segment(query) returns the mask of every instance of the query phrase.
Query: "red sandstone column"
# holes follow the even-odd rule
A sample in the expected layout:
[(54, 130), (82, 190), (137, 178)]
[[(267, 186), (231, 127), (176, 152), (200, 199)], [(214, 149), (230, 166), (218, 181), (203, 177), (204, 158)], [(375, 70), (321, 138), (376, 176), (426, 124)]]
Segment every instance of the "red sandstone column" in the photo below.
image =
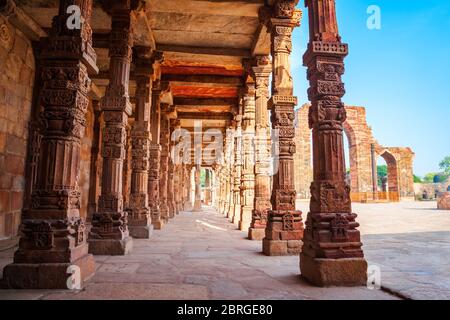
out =
[(170, 128), (170, 120), (167, 114), (168, 110), (170, 106), (165, 103), (161, 103), (161, 122), (160, 143), (161, 147), (160, 168), (159, 190), (161, 219), (165, 222), (169, 222), (169, 218), (170, 214), (168, 202), (168, 181), (169, 159)]
[(201, 183), (200, 179), (201, 167), (198, 163), (195, 167), (195, 194), (194, 211), (201, 211), (202, 206), (201, 199)]
[(168, 170), (168, 186), (167, 184), (168, 191), (168, 195), (167, 200), (168, 198), (169, 214), (169, 218), (174, 218), (177, 213), (177, 208), (175, 198), (175, 185), (176, 167), (171, 156), (171, 149), (173, 145), (170, 138), (174, 130), (180, 126), (180, 120), (175, 119), (171, 119), (170, 122), (169, 148), (169, 154), (168, 152), (169, 160), (168, 158), (169, 163)]
[(240, 190), (241, 192), (241, 215), (239, 223), (239, 229), (242, 231), (248, 231), (251, 224), (254, 199), (255, 177), (255, 149), (254, 145), (255, 133), (255, 86), (253, 83), (249, 83), (244, 96), (242, 124), (242, 161), (241, 184)]
[(132, 125), (135, 119), (129, 118), (128, 123), (126, 127), (126, 134), (125, 153), (125, 157), (123, 163), (122, 189), (123, 200), (124, 208), (128, 207), (130, 193), (131, 193), (130, 189), (131, 177), (131, 163), (132, 159), (131, 152), (131, 133)]
[(150, 139), (151, 135), (150, 130), (151, 86), (152, 62), (140, 57), (136, 62), (136, 68), (135, 72), (136, 76), (136, 102), (135, 119), (131, 133), (132, 155), (131, 190), (129, 204), (129, 224), (130, 235), (135, 238), (149, 239), (153, 229), (148, 201), (148, 176)]
[(185, 197), (184, 210), (188, 211), (192, 210), (193, 206), (191, 194), (192, 194), (192, 166), (190, 165), (186, 165), (185, 172)]
[(205, 171), (205, 192), (204, 190), (205, 196), (205, 205), (208, 205), (208, 207), (211, 203), (211, 194), (210, 190), (211, 186), (210, 171), (211, 170), (207, 169)]
[[(70, 275), (67, 271), (69, 266), (79, 266), (81, 273), (81, 278), (83, 282), (95, 273), (95, 263), (92, 255), (88, 254), (88, 246), (86, 239), (85, 223), (79, 214), (81, 194), (77, 185), (80, 163), (80, 143), (85, 127), (85, 116), (88, 106), (88, 93), (91, 87), (88, 72), (97, 73), (96, 55), (92, 47), (92, 31), (90, 25), (92, 9), (92, 0), (61, 0), (58, 14), (54, 19), (49, 38), (42, 39), (40, 61), (42, 74), (39, 84), (40, 90), (38, 102), (41, 113), (41, 127), (39, 131), (42, 135), (39, 158), (36, 170), (36, 184), (31, 196), (31, 200), (22, 214), (21, 237), (18, 250), (14, 253), (14, 262), (3, 269), (3, 282), (7, 287), (25, 289), (67, 289), (67, 281)], [(70, 5), (79, 5), (83, 19), (80, 30), (68, 30), (66, 22), (68, 18), (67, 9)]]
[(303, 231), (303, 225), (300, 211), (295, 210), (296, 193), (294, 183), (294, 161), (293, 156), (296, 151), (294, 139), (295, 135), (294, 121), (295, 117), (294, 108), (297, 103), (297, 99), (293, 94), (293, 82), (290, 67), (290, 54), (292, 50), (292, 33), (294, 28), (300, 25), (300, 12), (295, 10), (298, 0), (280, 0), (275, 3), (273, 8), (272, 17), (269, 22), (272, 42), (271, 48), (273, 61), (272, 97), (269, 102), (271, 112), (272, 128), (278, 136), (279, 159), (277, 164), (278, 168), (273, 178), (273, 187), (271, 200), (272, 208), (268, 213), (268, 218), (265, 237), (263, 241), (263, 252), (267, 255), (297, 255), (301, 250)]
[(229, 135), (228, 141), (229, 143), (228, 152), (226, 157), (227, 163), (227, 193), (226, 193), (228, 204), (225, 214), (228, 219), (230, 219), (234, 213), (234, 196), (233, 192), (234, 186), (234, 168), (233, 164), (234, 154), (234, 143), (235, 141), (234, 136), (236, 128), (235, 127), (236, 124), (233, 120), (228, 130), (227, 135)]
[(111, 2), (112, 28), (110, 35), (110, 47), (109, 51), (110, 61), (110, 80), (104, 97), (101, 102), (101, 108), (104, 115), (105, 127), (103, 131), (102, 152), (103, 161), (102, 188), (98, 206), (98, 211), (93, 217), (92, 227), (89, 241), (91, 253), (98, 255), (125, 255), (132, 250), (132, 239), (129, 235), (127, 220), (127, 214), (123, 209), (123, 167), (126, 149), (127, 131), (128, 118), (132, 112), (128, 92), (131, 56), (132, 37), (130, 7), (126, 2)]
[(93, 138), (91, 150), (90, 177), (88, 208), (87, 222), (90, 224), (92, 220), (93, 215), (98, 209), (97, 202), (99, 194), (99, 180), (100, 174), (99, 169), (100, 133), (100, 124), (101, 112), (99, 104), (99, 101), (92, 101), (94, 113)]
[(234, 225), (239, 225), (241, 209), (241, 202), (240, 189), (241, 185), (242, 165), (242, 126), (241, 128), (242, 120), (242, 106), (240, 106), (240, 110), (239, 114), (235, 116), (236, 128), (235, 136), (234, 137), (235, 141), (234, 158), (233, 167), (234, 165), (233, 178), (233, 189), (232, 189), (234, 200), (233, 215), (231, 221)]
[(151, 144), (149, 150), (149, 174), (148, 183), (149, 202), (151, 214), (151, 218), (154, 229), (159, 230), (163, 227), (163, 219), (161, 219), (159, 189), (160, 165), (161, 147), (159, 143), (160, 141), (160, 104), (161, 84), (158, 80), (154, 85), (152, 92), (151, 119)]
[(178, 215), (182, 210), (183, 212), (183, 206), (182, 208), (183, 201), (182, 196), (183, 198), (183, 189), (182, 170), (182, 166), (181, 164), (177, 164), (176, 166), (175, 164), (174, 177), (174, 191), (176, 214)]
[(271, 209), (270, 198), (270, 178), (269, 174), (270, 164), (270, 133), (269, 114), (267, 106), (269, 95), (269, 77), (272, 71), (270, 63), (270, 58), (267, 56), (259, 56), (256, 61), (256, 66), (252, 68), (253, 74), (256, 84), (256, 113), (255, 117), (256, 121), (255, 148), (255, 193), (252, 216), (252, 220), (248, 235), (250, 240), (261, 240), (264, 238), (267, 219), (267, 212)]
[(348, 46), (342, 43), (338, 31), (334, 0), (307, 0), (306, 4), (309, 10), (310, 40), (307, 51), (304, 56), (304, 65), (308, 67), (308, 78), (310, 82), (309, 97), (312, 103), (309, 116), (309, 122), (313, 132), (314, 179), (311, 188), (311, 200), (310, 211), (307, 218), (303, 250), (300, 256), (301, 275), (314, 284), (319, 286), (340, 285), (362, 285), (366, 283), (367, 264), (363, 257), (362, 245), (356, 219), (357, 215), (352, 213), (350, 194), (350, 188), (345, 181), (345, 164), (343, 146), (343, 123), (346, 119), (346, 112), (341, 99), (345, 93), (341, 77), (344, 72), (343, 60), (348, 53)]

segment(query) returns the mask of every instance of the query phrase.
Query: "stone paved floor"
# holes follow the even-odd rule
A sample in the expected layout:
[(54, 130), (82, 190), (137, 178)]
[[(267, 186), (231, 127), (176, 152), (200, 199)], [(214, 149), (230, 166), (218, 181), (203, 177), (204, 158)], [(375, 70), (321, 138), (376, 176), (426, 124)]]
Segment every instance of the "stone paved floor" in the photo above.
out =
[[(369, 264), (380, 266), (382, 286), (399, 293), (406, 297), (414, 299), (450, 299), (450, 211), (437, 210), (437, 202), (422, 202), (406, 201), (401, 203), (379, 204), (353, 204), (353, 210), (357, 213), (364, 245), (363, 249)], [(306, 213), (309, 205), (303, 202), (298, 205)]]
[[(397, 299), (396, 297), (379, 290), (370, 290), (364, 287), (356, 288), (315, 288), (299, 278), (298, 256), (288, 257), (267, 257), (261, 254), (261, 243), (245, 240), (246, 233), (238, 231), (222, 217), (210, 209), (206, 209), (201, 213), (184, 213), (178, 216), (161, 231), (155, 231), (151, 240), (135, 240), (133, 253), (127, 256), (114, 257), (96, 256), (98, 271), (84, 289), (78, 292), (46, 290), (0, 290), (0, 300), (5, 299)], [(13, 250), (0, 252), (0, 268), (10, 262)]]

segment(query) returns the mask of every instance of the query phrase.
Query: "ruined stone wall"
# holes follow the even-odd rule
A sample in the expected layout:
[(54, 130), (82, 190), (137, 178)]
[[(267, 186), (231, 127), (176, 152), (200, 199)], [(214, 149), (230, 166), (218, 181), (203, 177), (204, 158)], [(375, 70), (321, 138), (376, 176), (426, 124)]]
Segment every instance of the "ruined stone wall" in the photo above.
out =
[[(390, 147), (384, 149), (393, 155), (396, 161), (397, 178), (398, 190), (400, 197), (414, 197), (414, 182), (413, 167), (414, 153), (410, 148)], [(389, 163), (387, 160), (388, 167), (389, 169)]]
[(10, 237), (17, 234), (25, 189), (25, 167), (27, 148), (28, 128), (31, 112), (35, 68), (35, 64), (32, 46), (23, 33), (12, 26), (0, 16), (0, 239)]
[(441, 183), (415, 183), (414, 186), (415, 197), (421, 199), (425, 190), (428, 193), (429, 197), (434, 198), (437, 192), (438, 193), (445, 193), (450, 185), (450, 178), (448, 181)]
[[(349, 142), (349, 147), (352, 197), (354, 201), (370, 200), (373, 196), (371, 143), (375, 144), (376, 153), (376, 157), (382, 156), (386, 161), (388, 165), (390, 183), (389, 186), (390, 191), (394, 193), (394, 198), (403, 197), (414, 197), (413, 166), (414, 154), (410, 148), (385, 147), (377, 143), (369, 126), (366, 119), (366, 111), (364, 107), (354, 106), (346, 106), (347, 115), (347, 119), (344, 125), (344, 130)], [(296, 128), (296, 137), (297, 153), (294, 158), (295, 164), (295, 184), (298, 198), (306, 199), (310, 197), (310, 192), (309, 190), (312, 179), (311, 140), (311, 132), (308, 125), (308, 116), (310, 105), (305, 103), (296, 113), (297, 117)]]
[(374, 141), (371, 128), (368, 125), (366, 119), (366, 111), (364, 107), (350, 106), (346, 106), (347, 116), (347, 120), (344, 124), (344, 131), (348, 138), (350, 151), (350, 158), (351, 186), (353, 192), (365, 193), (365, 192), (373, 192), (372, 179), (372, 170), (371, 145)]
[(311, 153), (311, 131), (309, 128), (308, 119), (309, 105), (303, 105), (300, 109), (296, 111), (296, 126), (295, 131), (296, 153), (294, 156), (294, 164), (295, 162), (294, 170), (295, 186), (297, 193), (297, 198), (306, 199), (310, 197), (310, 186), (313, 179), (313, 175)]

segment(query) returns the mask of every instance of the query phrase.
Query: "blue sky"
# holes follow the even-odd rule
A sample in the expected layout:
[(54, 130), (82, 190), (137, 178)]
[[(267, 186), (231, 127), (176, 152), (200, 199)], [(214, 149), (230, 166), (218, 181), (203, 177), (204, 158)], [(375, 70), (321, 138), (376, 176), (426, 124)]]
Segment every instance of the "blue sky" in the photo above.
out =
[[(368, 121), (378, 142), (386, 146), (410, 146), (416, 154), (415, 163), (415, 174), (422, 176), (427, 173), (439, 171), (438, 163), (446, 156), (450, 155), (450, 0), (336, 0), (339, 27), (343, 41), (349, 44), (350, 54), (345, 60), (346, 72), (344, 79), (347, 93), (343, 101), (349, 105), (358, 105), (366, 107)], [(294, 36), (294, 53), (292, 59), (295, 87), (295, 93), (299, 98), (299, 106), (307, 101), (306, 91), (308, 86), (306, 78), (306, 70), (302, 65), (302, 57), (308, 41), (308, 21), (306, 11), (301, 0), (299, 6), (304, 12), (304, 18), (301, 27), (296, 29)], [(368, 17), (367, 8), (371, 5), (378, 5), (381, 10), (381, 30), (369, 30), (366, 25)]]

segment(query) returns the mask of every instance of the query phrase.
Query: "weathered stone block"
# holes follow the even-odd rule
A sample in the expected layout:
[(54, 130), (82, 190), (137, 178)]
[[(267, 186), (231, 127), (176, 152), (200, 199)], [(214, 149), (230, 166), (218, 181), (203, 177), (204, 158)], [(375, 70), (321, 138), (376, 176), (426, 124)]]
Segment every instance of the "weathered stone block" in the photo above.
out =
[(283, 240), (269, 240), (265, 238), (263, 240), (263, 253), (268, 256), (281, 256), (296, 255), (300, 254), (302, 248), (303, 242), (300, 240), (289, 240), (291, 241)]
[(89, 245), (89, 253), (96, 255), (112, 255), (110, 256), (119, 255), (125, 255), (131, 252), (133, 248), (133, 242), (131, 237), (128, 237), (122, 240), (116, 239), (88, 239)]
[(249, 240), (253, 240), (258, 241), (263, 240), (265, 236), (265, 229), (259, 228), (261, 229), (253, 228), (249, 228), (248, 236)]
[(129, 228), (128, 226), (130, 236), (137, 239), (149, 239), (152, 234), (154, 228), (153, 225), (149, 226), (133, 226), (129, 225)]
[(447, 192), (438, 197), (438, 209), (441, 210), (450, 210), (450, 192)]
[(367, 262), (362, 258), (338, 259), (315, 259), (301, 253), (300, 258), (300, 266), (301, 274), (306, 280), (315, 285), (323, 287), (330, 286), (362, 286), (367, 284)]
[(81, 283), (82, 285), (94, 275), (95, 271), (95, 262), (94, 258), (91, 254), (87, 254), (73, 263), (52, 263), (34, 264), (16, 263), (6, 266), (3, 271), (3, 287), (14, 289), (68, 289), (67, 281), (71, 274), (67, 273), (68, 267), (72, 265), (77, 265), (80, 269)]

